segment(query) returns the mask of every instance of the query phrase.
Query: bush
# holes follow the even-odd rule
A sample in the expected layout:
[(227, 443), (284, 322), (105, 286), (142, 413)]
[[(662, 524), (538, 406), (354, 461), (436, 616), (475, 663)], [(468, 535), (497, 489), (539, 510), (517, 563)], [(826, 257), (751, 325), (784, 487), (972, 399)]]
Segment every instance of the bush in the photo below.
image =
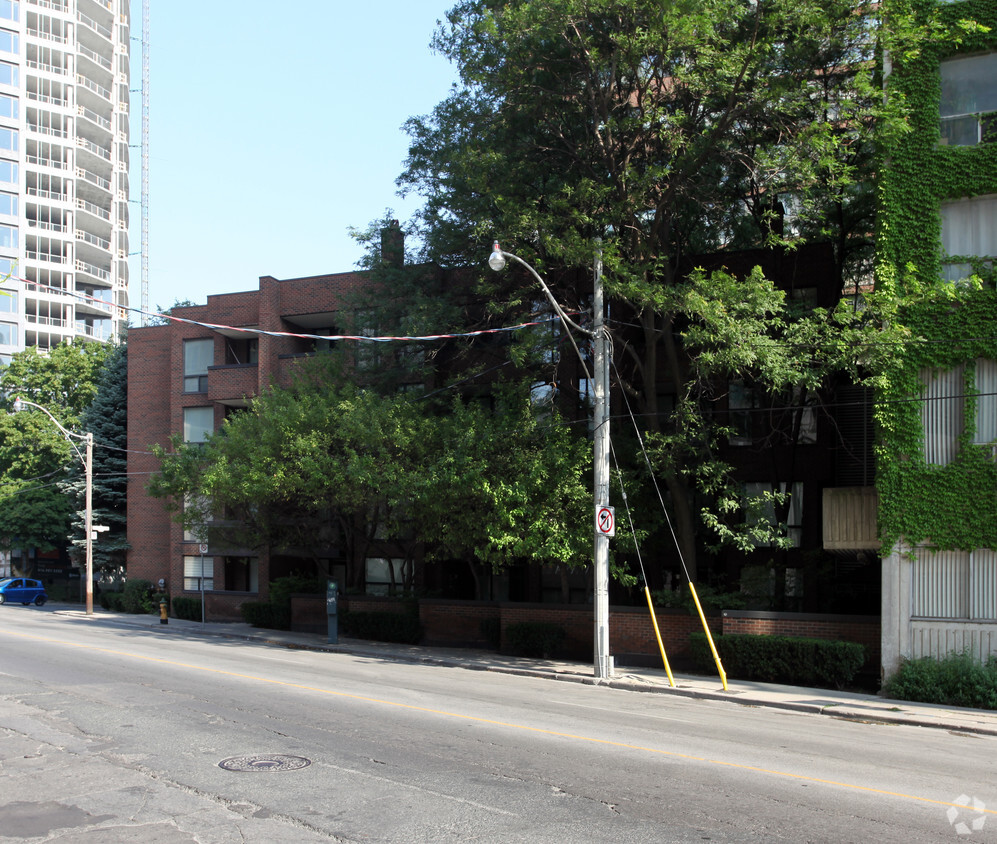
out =
[(391, 612), (355, 612), (347, 611), (339, 613), (339, 627), (344, 634), (352, 637), (377, 641), (410, 644), (416, 644), (421, 640), (423, 633), (422, 626), (417, 615), (410, 612), (399, 613)]
[(99, 597), (100, 605), (105, 609), (114, 612), (124, 612), (123, 599), (123, 594), (120, 592), (101, 592)]
[(290, 603), (291, 595), (300, 593), (315, 594), (325, 594), (327, 586), (325, 578), (307, 577), (298, 574), (276, 579), (270, 583), (270, 602), (278, 606), (284, 606), (290, 609)]
[(506, 642), (509, 650), (513, 655), (537, 658), (549, 658), (555, 654), (561, 645), (566, 635), (563, 627), (557, 624), (545, 622), (524, 622), (506, 626)]
[(143, 579), (128, 579), (121, 594), (121, 608), (124, 612), (134, 614), (143, 614), (158, 613), (158, 599), (153, 598), (153, 582)]
[(496, 618), (487, 618), (481, 620), (479, 628), (481, 636), (488, 644), (489, 647), (495, 650), (499, 650), (501, 643), (501, 626), (500, 619)]
[(969, 653), (964, 653), (952, 654), (941, 660), (928, 657), (903, 661), (898, 670), (887, 680), (883, 690), (887, 697), (905, 700), (997, 710), (997, 656), (991, 655), (985, 664), (980, 663)]
[(179, 619), (194, 621), (201, 621), (202, 617), (202, 604), (200, 598), (184, 597), (179, 596), (172, 599), (171, 610), (173, 616)]
[(253, 627), (269, 629), (290, 630), (290, 608), (281, 607), (270, 602), (256, 601), (245, 601), (240, 607), (240, 612), (244, 620)]
[[(714, 637), (714, 642), (727, 676), (731, 678), (841, 689), (851, 682), (865, 661), (865, 647), (857, 643), (797, 637), (728, 634)], [(705, 633), (695, 632), (690, 635), (692, 655), (698, 666), (707, 672), (715, 669)]]

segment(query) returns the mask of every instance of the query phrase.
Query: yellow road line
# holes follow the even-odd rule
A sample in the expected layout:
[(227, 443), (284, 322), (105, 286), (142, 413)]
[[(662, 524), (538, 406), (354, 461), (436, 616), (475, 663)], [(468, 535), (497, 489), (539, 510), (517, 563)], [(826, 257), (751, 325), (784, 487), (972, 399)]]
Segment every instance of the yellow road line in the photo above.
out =
[[(639, 745), (506, 722), (394, 701), (234, 672), (107, 648), (0, 629), (0, 633), (27, 639), (77, 648), (246, 680), (314, 692), (326, 695), (452, 718), (588, 743), (630, 750), (635, 750), (668, 757), (693, 761), (807, 782), (834, 786), (861, 792), (899, 798), (928, 804), (965, 809), (964, 805), (956, 803), (833, 780), (703, 757)], [(974, 811), (997, 816), (997, 810), (985, 808)]]

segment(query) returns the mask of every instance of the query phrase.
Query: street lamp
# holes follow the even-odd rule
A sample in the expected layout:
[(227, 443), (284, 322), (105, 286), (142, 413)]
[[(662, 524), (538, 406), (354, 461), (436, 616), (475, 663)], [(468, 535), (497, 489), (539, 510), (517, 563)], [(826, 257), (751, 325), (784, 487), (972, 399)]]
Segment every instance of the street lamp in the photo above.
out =
[[(487, 263), (495, 271), (501, 271), (510, 259), (524, 267), (539, 283), (545, 295), (566, 328), (575, 330), (592, 339), (594, 348), (594, 491), (594, 568), (595, 572), (594, 607), (594, 676), (600, 679), (607, 679), (612, 675), (609, 651), (609, 603), (608, 596), (609, 574), (608, 554), (612, 523), (612, 512), (609, 506), (609, 368), (610, 360), (608, 338), (604, 323), (601, 249), (596, 249), (594, 270), (593, 329), (586, 329), (571, 320), (556, 300), (545, 282), (532, 266), (516, 255), (503, 251), (496, 240)], [(606, 513), (610, 513), (608, 522), (603, 518)]]
[[(86, 569), (86, 615), (93, 615), (92, 552), (93, 527), (92, 522), (92, 477), (93, 437), (92, 433), (79, 434), (69, 431), (43, 406), (18, 397), (14, 402), (14, 412), (20, 412), (25, 405), (35, 408), (46, 414), (65, 436), (84, 465), (85, 473), (85, 547)], [(85, 441), (85, 456), (73, 441), (74, 438)]]

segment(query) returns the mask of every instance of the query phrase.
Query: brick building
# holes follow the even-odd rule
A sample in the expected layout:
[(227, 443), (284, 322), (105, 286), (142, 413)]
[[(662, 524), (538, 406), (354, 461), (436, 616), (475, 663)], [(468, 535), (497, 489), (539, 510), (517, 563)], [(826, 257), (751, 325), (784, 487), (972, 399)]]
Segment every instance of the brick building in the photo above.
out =
[(260, 278), (258, 290), (209, 296), (205, 305), (174, 308), (172, 315), (192, 323), (171, 320), (168, 324), (131, 329), (129, 333), (128, 412), (129, 474), (141, 480), (128, 486), (128, 576), (164, 582), (171, 596), (211, 592), (211, 607), (220, 616), (234, 615), (239, 604), (250, 597), (266, 599), (270, 580), (285, 573), (280, 567), (290, 565), (248, 549), (208, 547), (202, 556), (200, 536), (185, 531), (169, 517), (162, 501), (149, 497), (144, 480), (159, 468), (158, 460), (148, 451), (152, 444), (167, 446), (171, 435), (181, 433), (185, 441), (198, 442), (221, 424), (226, 415), (272, 383), (286, 385), (296, 364), (322, 347), (327, 341), (236, 330), (245, 328), (288, 334), (335, 335), (338, 315), (348, 294), (366, 282), (365, 274), (352, 272), (293, 279)]

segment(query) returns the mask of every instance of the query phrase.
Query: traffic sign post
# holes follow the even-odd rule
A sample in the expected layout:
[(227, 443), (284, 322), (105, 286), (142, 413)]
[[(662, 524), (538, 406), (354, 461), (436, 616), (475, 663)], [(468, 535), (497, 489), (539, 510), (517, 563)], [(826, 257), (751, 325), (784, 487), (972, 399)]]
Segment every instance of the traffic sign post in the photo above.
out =
[(596, 530), (597, 534), (608, 537), (615, 537), (615, 508), (607, 505), (596, 506)]

